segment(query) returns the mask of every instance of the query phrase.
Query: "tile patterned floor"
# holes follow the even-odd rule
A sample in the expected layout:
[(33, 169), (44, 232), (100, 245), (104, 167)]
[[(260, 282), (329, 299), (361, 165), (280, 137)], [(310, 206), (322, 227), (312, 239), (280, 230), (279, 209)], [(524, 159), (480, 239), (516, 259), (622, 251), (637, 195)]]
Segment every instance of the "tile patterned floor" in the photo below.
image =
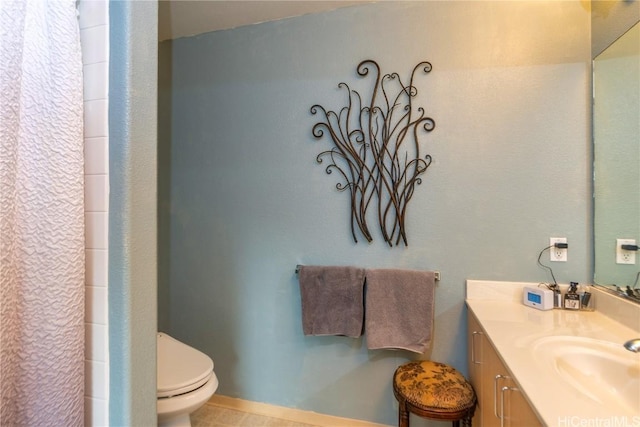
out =
[(314, 425), (254, 414), (221, 407), (207, 403), (203, 407), (191, 414), (192, 427), (319, 427)]

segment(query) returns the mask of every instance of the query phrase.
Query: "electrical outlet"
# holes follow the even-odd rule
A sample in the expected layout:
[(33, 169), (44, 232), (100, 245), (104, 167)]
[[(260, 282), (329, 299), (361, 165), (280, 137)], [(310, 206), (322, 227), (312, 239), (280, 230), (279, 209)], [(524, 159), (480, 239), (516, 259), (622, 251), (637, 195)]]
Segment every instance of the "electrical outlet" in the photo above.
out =
[(620, 247), (623, 245), (636, 245), (636, 239), (616, 239), (616, 264), (636, 264), (636, 251), (632, 251), (624, 250)]
[(550, 237), (550, 261), (557, 262), (567, 262), (567, 256), (568, 248), (558, 248), (554, 247), (554, 243), (567, 243), (567, 239), (563, 237)]

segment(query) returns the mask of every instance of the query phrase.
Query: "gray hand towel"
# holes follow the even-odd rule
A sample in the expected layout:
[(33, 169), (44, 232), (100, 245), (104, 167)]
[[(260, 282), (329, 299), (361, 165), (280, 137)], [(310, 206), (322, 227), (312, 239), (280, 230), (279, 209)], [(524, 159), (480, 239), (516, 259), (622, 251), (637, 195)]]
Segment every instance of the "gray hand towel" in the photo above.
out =
[(305, 335), (342, 335), (350, 337), (359, 337), (362, 333), (364, 313), (364, 269), (355, 267), (335, 266), (301, 266), (299, 272), (299, 281), (301, 294), (303, 331)]
[(418, 353), (423, 353), (430, 347), (433, 331), (435, 272), (431, 271), (422, 271), (391, 269), (367, 269), (366, 274), (366, 301), (365, 330), (368, 349), (403, 349)]

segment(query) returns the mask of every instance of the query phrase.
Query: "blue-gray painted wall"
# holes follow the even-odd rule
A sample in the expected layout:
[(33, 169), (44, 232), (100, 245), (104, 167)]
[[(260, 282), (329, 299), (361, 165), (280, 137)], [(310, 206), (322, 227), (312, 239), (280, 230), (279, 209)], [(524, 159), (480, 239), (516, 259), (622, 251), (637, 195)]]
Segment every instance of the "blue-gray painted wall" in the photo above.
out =
[[(592, 270), (590, 108), (590, 13), (581, 2), (534, 1), (434, 2), (384, 2), (186, 38), (160, 43), (159, 140), (159, 328), (212, 356), (220, 383), (218, 394), (389, 424), (395, 423), (397, 407), (390, 387), (395, 366), (416, 356), (403, 351), (367, 351), (366, 340), (340, 337), (304, 337), (300, 319), (300, 296), (294, 271), (296, 264), (333, 264), (441, 270), (442, 279), (437, 288), (434, 348), (425, 357), (449, 363), (466, 373), (465, 279), (548, 281), (552, 279), (535, 261), (552, 236), (569, 238), (569, 262), (553, 264), (556, 280), (588, 282)], [(335, 190), (337, 174), (327, 175), (314, 158), (330, 145), (312, 138), (311, 129), (317, 118), (308, 111), (316, 102), (331, 109), (343, 107), (346, 95), (336, 87), (343, 80), (362, 92), (370, 81), (357, 78), (354, 67), (367, 57), (378, 61), (384, 72), (397, 72), (404, 76), (422, 59), (433, 63), (433, 72), (417, 81), (418, 101), (437, 124), (422, 146), (435, 159), (413, 197), (407, 216), (409, 247), (388, 248), (375, 230), (373, 243), (354, 243), (350, 237), (348, 196)]]

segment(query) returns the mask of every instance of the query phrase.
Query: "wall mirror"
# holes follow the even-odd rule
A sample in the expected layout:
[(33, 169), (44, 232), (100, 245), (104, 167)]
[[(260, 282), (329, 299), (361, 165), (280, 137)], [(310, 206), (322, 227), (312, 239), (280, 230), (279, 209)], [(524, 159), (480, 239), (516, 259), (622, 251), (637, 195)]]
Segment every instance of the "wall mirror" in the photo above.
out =
[(593, 97), (594, 190), (594, 282), (640, 303), (640, 289), (634, 292), (633, 287), (640, 288), (640, 251), (625, 254), (622, 261), (629, 261), (629, 255), (635, 256), (635, 264), (620, 264), (616, 256), (617, 239), (633, 239), (640, 246), (640, 22), (626, 32), (593, 60)]

